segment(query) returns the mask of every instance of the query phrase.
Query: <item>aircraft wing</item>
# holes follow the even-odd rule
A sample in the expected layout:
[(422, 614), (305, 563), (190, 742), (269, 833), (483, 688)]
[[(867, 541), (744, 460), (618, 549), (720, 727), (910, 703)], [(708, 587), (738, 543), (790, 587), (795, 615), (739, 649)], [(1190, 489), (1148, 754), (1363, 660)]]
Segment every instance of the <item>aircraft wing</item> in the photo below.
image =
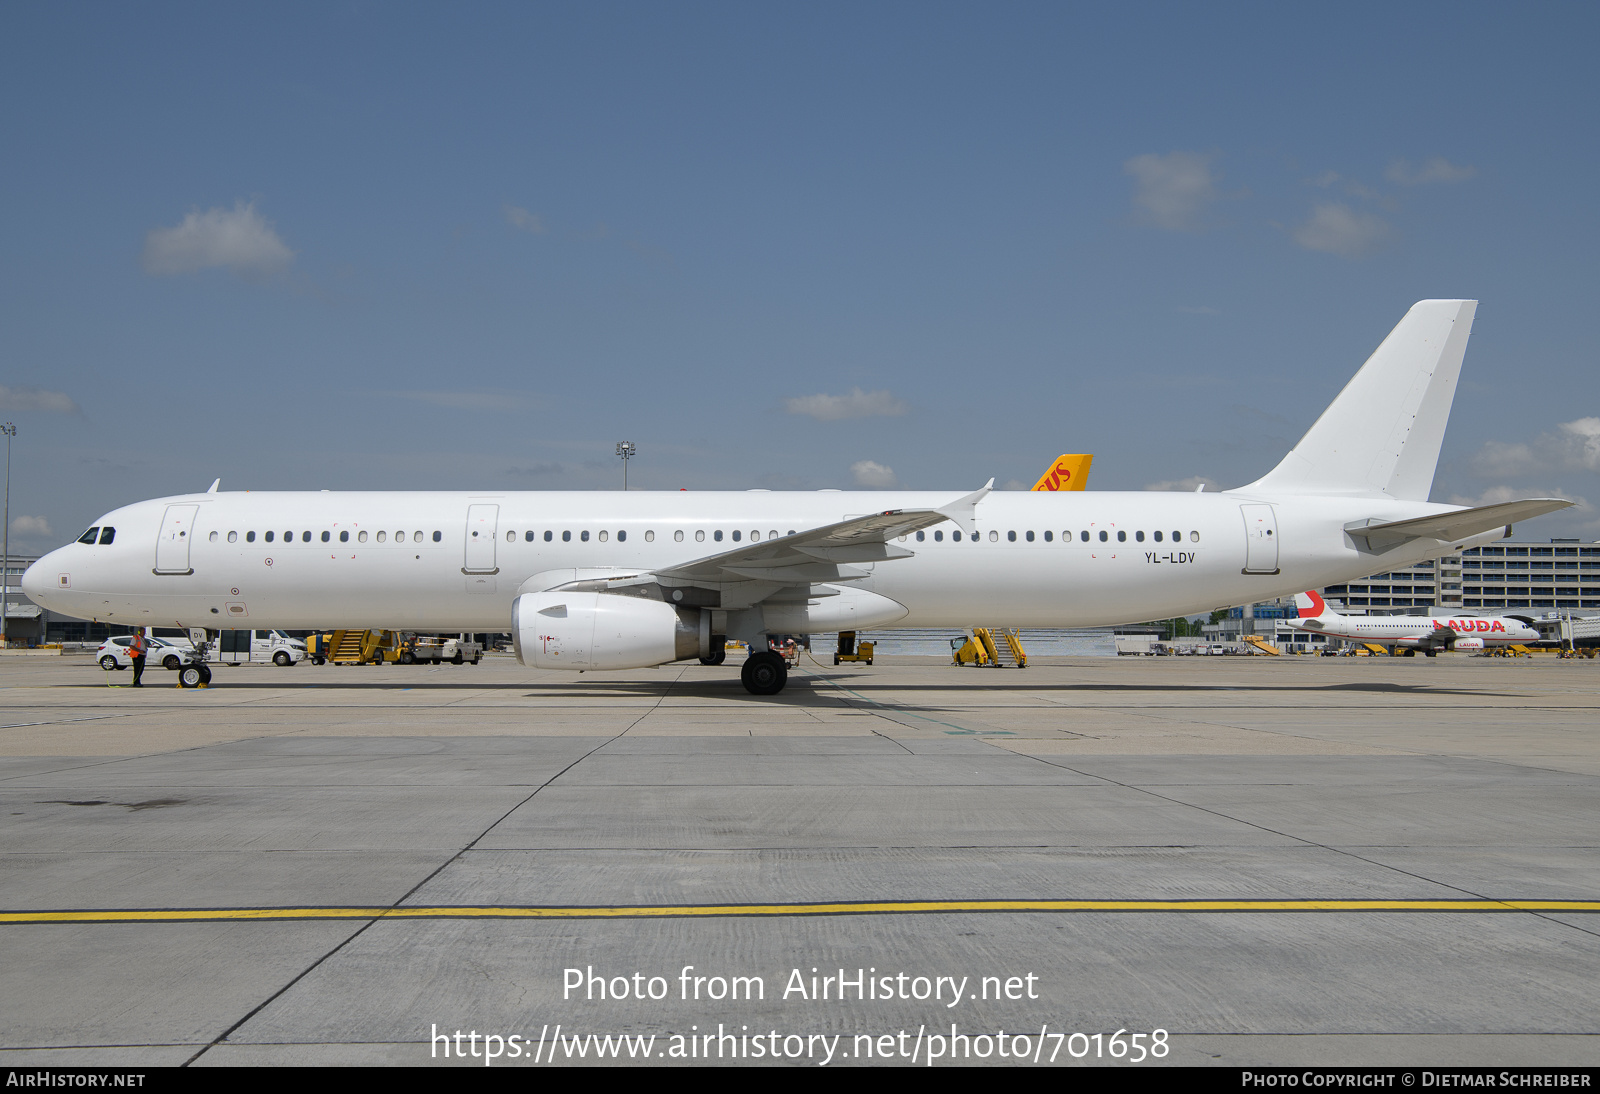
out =
[(1504, 526), (1509, 536), (1511, 524), (1568, 507), (1575, 503), (1561, 499), (1525, 499), (1517, 501), (1459, 510), (1454, 512), (1385, 523), (1358, 523), (1345, 526), (1345, 531), (1353, 537), (1365, 539), (1370, 547), (1375, 550), (1412, 539), (1425, 538), (1443, 541), (1464, 540)]
[(653, 571), (655, 578), (668, 583), (714, 584), (735, 581), (755, 581), (785, 585), (854, 580), (866, 577), (869, 571), (850, 565), (911, 557), (914, 552), (890, 543), (891, 539), (952, 520), (972, 532), (975, 505), (992, 490), (993, 478), (982, 488), (937, 509), (887, 511), (853, 518), (776, 539), (754, 542), (725, 552)]

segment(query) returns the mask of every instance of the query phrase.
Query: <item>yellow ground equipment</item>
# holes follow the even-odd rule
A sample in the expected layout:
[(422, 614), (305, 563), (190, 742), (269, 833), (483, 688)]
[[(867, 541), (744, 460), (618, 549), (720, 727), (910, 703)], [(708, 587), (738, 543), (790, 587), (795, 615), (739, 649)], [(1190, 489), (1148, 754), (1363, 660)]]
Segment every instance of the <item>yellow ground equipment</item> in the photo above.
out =
[(1258, 635), (1243, 635), (1243, 641), (1253, 647), (1258, 652), (1271, 656), (1279, 656), (1282, 651)]
[(399, 660), (402, 644), (397, 631), (337, 630), (332, 632), (313, 635), (307, 639), (308, 653), (315, 665), (330, 662), (336, 664), (380, 664)]
[(873, 663), (875, 642), (857, 642), (857, 634), (853, 631), (839, 632), (837, 650), (833, 659), (834, 666), (844, 662), (863, 662), (869, 665)]
[(1381, 656), (1390, 655), (1390, 650), (1381, 644), (1371, 643), (1362, 643), (1363, 647), (1368, 650), (1371, 655), (1376, 656)]
[(961, 665), (1026, 668), (1027, 657), (1015, 629), (991, 628), (973, 628), (972, 637), (958, 646), (956, 641), (951, 641), (954, 648), (954, 664)]

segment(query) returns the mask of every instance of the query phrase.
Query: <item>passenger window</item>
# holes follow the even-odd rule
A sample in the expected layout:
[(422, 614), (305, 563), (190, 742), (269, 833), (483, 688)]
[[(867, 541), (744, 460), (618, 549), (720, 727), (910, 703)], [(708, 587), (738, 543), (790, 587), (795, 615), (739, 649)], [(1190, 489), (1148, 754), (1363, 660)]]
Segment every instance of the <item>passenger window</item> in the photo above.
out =
[(330, 532), (326, 530), (322, 532), (320, 537), (322, 542), (330, 542), (331, 538)]
[(1053, 532), (1048, 530), (1043, 533), (1044, 542), (1053, 542)]
[(916, 532), (916, 539), (919, 543), (925, 541), (925, 532), (920, 530)]
[(1159, 530), (1153, 532), (1153, 538), (1155, 542), (1159, 543), (1163, 541), (1163, 533)]
[(1025, 540), (1032, 543), (1035, 539), (1034, 531), (1030, 530), (1025, 533)]
[(787, 531), (787, 536), (792, 536), (796, 534), (796, 530), (791, 529)]
[(312, 538), (312, 533), (308, 530), (302, 532), (302, 542), (311, 542)]
[(934, 539), (936, 542), (940, 542), (944, 539), (944, 534), (942, 530), (936, 530), (934, 533)]
[(246, 531), (246, 543), (254, 542), (257, 534), (253, 531)]
[(340, 542), (345, 543), (349, 541), (350, 536), (349, 531), (345, 530), (340, 532)]
[(507, 531), (506, 536), (506, 541), (509, 543), (515, 541), (516, 536), (514, 531)]
[(551, 542), (553, 539), (553, 532), (550, 530), (546, 530), (543, 535), (544, 542)]
[(684, 539), (684, 534), (682, 530), (674, 530), (674, 542), (682, 542)]
[(608, 532), (605, 529), (598, 532), (598, 538), (600, 542), (607, 542), (609, 538)]
[[(1007, 533), (1008, 542), (1016, 542), (1017, 538), (1015, 530), (1012, 530)], [(990, 537), (993, 539), (993, 532)]]
[(1103, 530), (1099, 532), (1098, 538), (1102, 542), (1107, 542), (1109, 537), (1107, 531)]
[(695, 540), (698, 542), (703, 542), (705, 538), (705, 534), (704, 530), (697, 530), (695, 533)]
[[(619, 530), (617, 537), (619, 543), (626, 541), (627, 535), (626, 530)], [(653, 533), (647, 533), (647, 538), (653, 536)]]
[(588, 542), (590, 535), (589, 530), (583, 530), (580, 534), (580, 540), (583, 542)]
[(424, 538), (424, 532), (419, 530), (413, 533), (413, 542), (423, 542)]
[(432, 534), (432, 540), (437, 543), (442, 541), (442, 532), (436, 529)]
[[(956, 530), (951, 533), (952, 541), (957, 542), (961, 541), (962, 537), (962, 531)], [(974, 539), (976, 540), (976, 535), (974, 535)]]
[(226, 542), (233, 543), (237, 542), (238, 534), (236, 531), (229, 531)]
[(530, 530), (523, 535), (526, 542), (534, 542), (536, 539), (536, 533)]
[(1199, 542), (1200, 539), (1200, 535), (1198, 531), (1190, 531), (1190, 538), (1192, 542)]
[(644, 535), (645, 542), (653, 542), (655, 537), (653, 530), (647, 530)]
[(735, 542), (739, 542), (741, 539), (741, 531), (735, 529), (732, 533), (732, 540)]
[(1083, 542), (1089, 542), (1091, 537), (1089, 531), (1085, 530), (1080, 532), (1080, 540)]
[(1171, 534), (1171, 540), (1174, 542), (1181, 542), (1182, 538), (1181, 531), (1174, 530)]
[(209, 533), (208, 540), (210, 542), (217, 542), (218, 538), (218, 531), (212, 531)]
[(283, 542), (288, 543), (294, 541), (294, 533), (292, 531), (286, 531), (283, 536)]
[(97, 540), (97, 536), (100, 530), (98, 525), (90, 528), (79, 538), (78, 542), (88, 545), (94, 545)]
[(1135, 532), (1135, 538), (1137, 542), (1144, 542), (1145, 536), (1143, 531), (1141, 530)]
[(1126, 532), (1119, 530), (1117, 533), (1118, 542), (1126, 542), (1127, 536)]
[(713, 531), (713, 540), (719, 542), (723, 540), (723, 533), (720, 529)]
[(264, 533), (264, 542), (270, 543), (274, 541), (274, 532), (270, 530)]
[[(768, 540), (774, 540), (778, 538), (778, 532), (775, 530), (769, 530), (768, 536)], [(905, 539), (902, 535), (901, 539)]]
[(385, 542), (386, 538), (386, 532), (381, 530), (376, 533), (376, 542), (381, 543)]
[(572, 535), (570, 530), (563, 530), (562, 535), (562, 542), (571, 542)]
[(367, 543), (368, 533), (364, 530), (358, 532), (357, 539), (359, 543)]

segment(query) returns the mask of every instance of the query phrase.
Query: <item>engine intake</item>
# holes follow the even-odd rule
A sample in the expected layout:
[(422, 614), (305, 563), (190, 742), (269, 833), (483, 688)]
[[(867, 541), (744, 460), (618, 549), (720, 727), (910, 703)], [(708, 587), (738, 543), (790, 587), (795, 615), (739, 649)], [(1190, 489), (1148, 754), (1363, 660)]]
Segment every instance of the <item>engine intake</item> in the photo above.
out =
[(523, 665), (547, 669), (585, 670), (642, 668), (711, 654), (711, 613), (644, 598), (606, 593), (554, 590), (521, 594), (513, 603), (512, 626), (516, 656)]

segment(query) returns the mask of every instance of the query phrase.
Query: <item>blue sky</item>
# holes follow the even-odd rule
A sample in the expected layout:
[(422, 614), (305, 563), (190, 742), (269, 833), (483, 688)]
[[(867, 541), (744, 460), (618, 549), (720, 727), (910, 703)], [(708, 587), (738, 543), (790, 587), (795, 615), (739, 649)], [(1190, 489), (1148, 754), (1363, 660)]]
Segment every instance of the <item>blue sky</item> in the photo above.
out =
[(574, 489), (620, 486), (615, 441), (635, 440), (632, 485), (676, 489), (880, 485), (967, 491), (989, 478), (1029, 485), (1059, 451), (1096, 453), (1091, 489), (1239, 485), (1272, 467), (1415, 299), (1467, 295), (1482, 301), (1433, 496), (1460, 501), (1558, 493), (1586, 504), (1520, 531), (1600, 539), (1600, 387), (1595, 368), (1597, 108), (1589, 54), (1600, 20), (1593, 6), (884, 4), (130, 5), (64, 3), (0, 8), (0, 416), (15, 421), (12, 545), (46, 549), (117, 503), (198, 488), (421, 488)]

